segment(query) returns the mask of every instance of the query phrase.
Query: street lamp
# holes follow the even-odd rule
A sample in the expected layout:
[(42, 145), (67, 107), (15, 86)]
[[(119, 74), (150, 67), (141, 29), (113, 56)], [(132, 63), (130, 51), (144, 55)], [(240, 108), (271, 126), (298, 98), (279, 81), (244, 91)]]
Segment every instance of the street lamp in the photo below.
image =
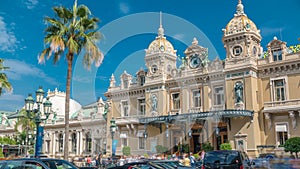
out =
[(114, 138), (114, 135), (116, 131), (117, 125), (116, 127), (115, 120), (112, 116), (112, 120), (111, 118), (110, 123), (111, 123), (110, 130), (112, 138), (112, 164), (114, 159), (115, 154), (114, 149), (114, 145), (113, 147), (114, 141), (113, 142)]
[[(37, 108), (34, 107), (34, 100), (31, 94), (29, 94), (27, 98), (25, 100), (25, 109), (27, 113), (28, 118), (34, 120), (34, 121), (36, 125), (36, 134), (35, 153), (35, 157), (37, 157), (40, 155), (42, 146), (42, 140), (43, 132), (41, 127), (40, 129), (40, 123), (45, 120), (47, 120), (51, 112), (51, 108), (52, 104), (49, 100), (49, 98), (46, 98), (48, 99), (43, 103), (43, 102), (44, 94), (45, 93), (41, 86), (36, 92), (36, 100)], [(44, 108), (43, 112), (45, 116), (46, 117), (42, 118), (42, 113), (40, 109), (42, 102), (43, 104), (43, 108)]]

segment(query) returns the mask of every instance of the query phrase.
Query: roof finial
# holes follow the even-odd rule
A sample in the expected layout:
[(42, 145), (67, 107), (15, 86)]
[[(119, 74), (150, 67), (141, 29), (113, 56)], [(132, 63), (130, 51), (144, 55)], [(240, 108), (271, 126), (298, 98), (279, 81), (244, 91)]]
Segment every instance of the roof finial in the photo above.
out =
[(158, 36), (160, 37), (164, 36), (164, 30), (162, 26), (162, 13), (160, 10), (160, 26), (158, 30)]
[(244, 15), (245, 15), (244, 11), (244, 7), (242, 3), (242, 0), (238, 0), (238, 4), (236, 8), (236, 14), (237, 16)]

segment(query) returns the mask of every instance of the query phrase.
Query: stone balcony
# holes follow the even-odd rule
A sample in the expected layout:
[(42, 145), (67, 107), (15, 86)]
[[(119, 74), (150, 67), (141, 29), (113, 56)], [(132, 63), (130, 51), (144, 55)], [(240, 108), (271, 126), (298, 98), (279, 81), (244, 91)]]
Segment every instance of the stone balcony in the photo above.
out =
[(269, 102), (265, 102), (264, 105), (264, 109), (263, 111), (267, 113), (285, 112), (290, 111), (296, 111), (300, 110), (300, 99), (295, 99), (293, 100), (277, 101)]

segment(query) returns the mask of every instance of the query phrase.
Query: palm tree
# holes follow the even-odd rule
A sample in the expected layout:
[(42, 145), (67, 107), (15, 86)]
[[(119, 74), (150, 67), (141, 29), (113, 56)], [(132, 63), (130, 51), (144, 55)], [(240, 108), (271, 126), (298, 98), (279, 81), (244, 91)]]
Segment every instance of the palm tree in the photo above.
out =
[(3, 73), (3, 71), (9, 69), (9, 67), (4, 67), (3, 64), (4, 60), (0, 58), (0, 97), (2, 93), (2, 89), (5, 89), (6, 91), (10, 91), (12, 90), (12, 86), (9, 82), (7, 77), (5, 73)]
[(68, 9), (64, 7), (53, 7), (56, 17), (54, 18), (49, 17), (45, 17), (45, 21), (49, 24), (45, 31), (46, 35), (44, 38), (44, 42), (46, 46), (39, 58), (39, 62), (45, 61), (45, 56), (48, 60), (52, 55), (53, 57), (54, 64), (58, 62), (63, 54), (66, 56), (67, 66), (66, 96), (65, 103), (65, 133), (64, 158), (67, 159), (69, 150), (68, 151), (69, 133), (69, 112), (70, 92), (70, 88), (72, 73), (72, 65), (75, 57), (79, 55), (84, 48), (84, 55), (83, 62), (86, 68), (90, 68), (90, 65), (95, 62), (96, 66), (100, 65), (103, 59), (103, 55), (97, 46), (96, 42), (101, 39), (101, 34), (96, 30), (99, 19), (92, 16), (90, 11), (87, 6), (83, 5), (77, 6), (77, 0), (75, 2), (72, 9)]
[[(30, 119), (28, 114), (27, 113), (25, 109), (23, 109), (19, 112), (17, 121), (15, 125), (15, 130), (18, 134), (18, 136), (17, 140), (18, 144), (22, 144), (24, 142), (26, 146), (25, 154), (26, 153), (27, 155), (27, 146), (30, 145), (29, 141), (30, 143), (29, 131), (34, 131), (36, 127), (36, 125), (33, 119)], [(33, 117), (33, 113), (34, 115), (33, 111), (30, 116)]]

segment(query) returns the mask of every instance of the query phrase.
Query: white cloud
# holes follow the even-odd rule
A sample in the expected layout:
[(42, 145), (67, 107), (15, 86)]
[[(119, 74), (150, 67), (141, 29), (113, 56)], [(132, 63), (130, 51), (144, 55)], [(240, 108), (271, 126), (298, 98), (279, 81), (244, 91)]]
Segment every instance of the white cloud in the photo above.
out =
[(13, 32), (8, 29), (6, 23), (2, 20), (4, 20), (3, 17), (0, 16), (0, 51), (9, 52), (14, 52), (17, 46), (18, 41), (17, 40)]
[(129, 6), (127, 6), (129, 5), (123, 2), (122, 1), (119, 5), (119, 9), (121, 13), (126, 14), (128, 14), (130, 10)]
[(6, 71), (8, 77), (13, 80), (19, 80), (25, 77), (26, 78), (25, 76), (29, 76), (36, 77), (44, 79), (44, 81), (48, 82), (48, 83), (53, 85), (57, 85), (57, 82), (52, 78), (47, 76), (42, 70), (38, 68), (33, 65), (30, 65), (24, 62), (17, 60), (9, 59), (5, 59), (5, 66), (7, 66), (11, 68)]
[(176, 34), (173, 36), (173, 38), (183, 41), (185, 37), (185, 35), (180, 33)]
[(25, 100), (24, 96), (10, 93), (3, 93), (0, 97), (0, 110), (7, 111), (16, 111), (17, 109), (21, 109), (24, 104), (24, 98)]
[(282, 33), (285, 28), (283, 27), (263, 27), (262, 26), (261, 31), (262, 36), (268, 36), (272, 35), (277, 36), (279, 35), (280, 37)]
[(38, 0), (28, 0), (25, 2), (27, 9), (31, 9), (35, 8), (38, 3)]

